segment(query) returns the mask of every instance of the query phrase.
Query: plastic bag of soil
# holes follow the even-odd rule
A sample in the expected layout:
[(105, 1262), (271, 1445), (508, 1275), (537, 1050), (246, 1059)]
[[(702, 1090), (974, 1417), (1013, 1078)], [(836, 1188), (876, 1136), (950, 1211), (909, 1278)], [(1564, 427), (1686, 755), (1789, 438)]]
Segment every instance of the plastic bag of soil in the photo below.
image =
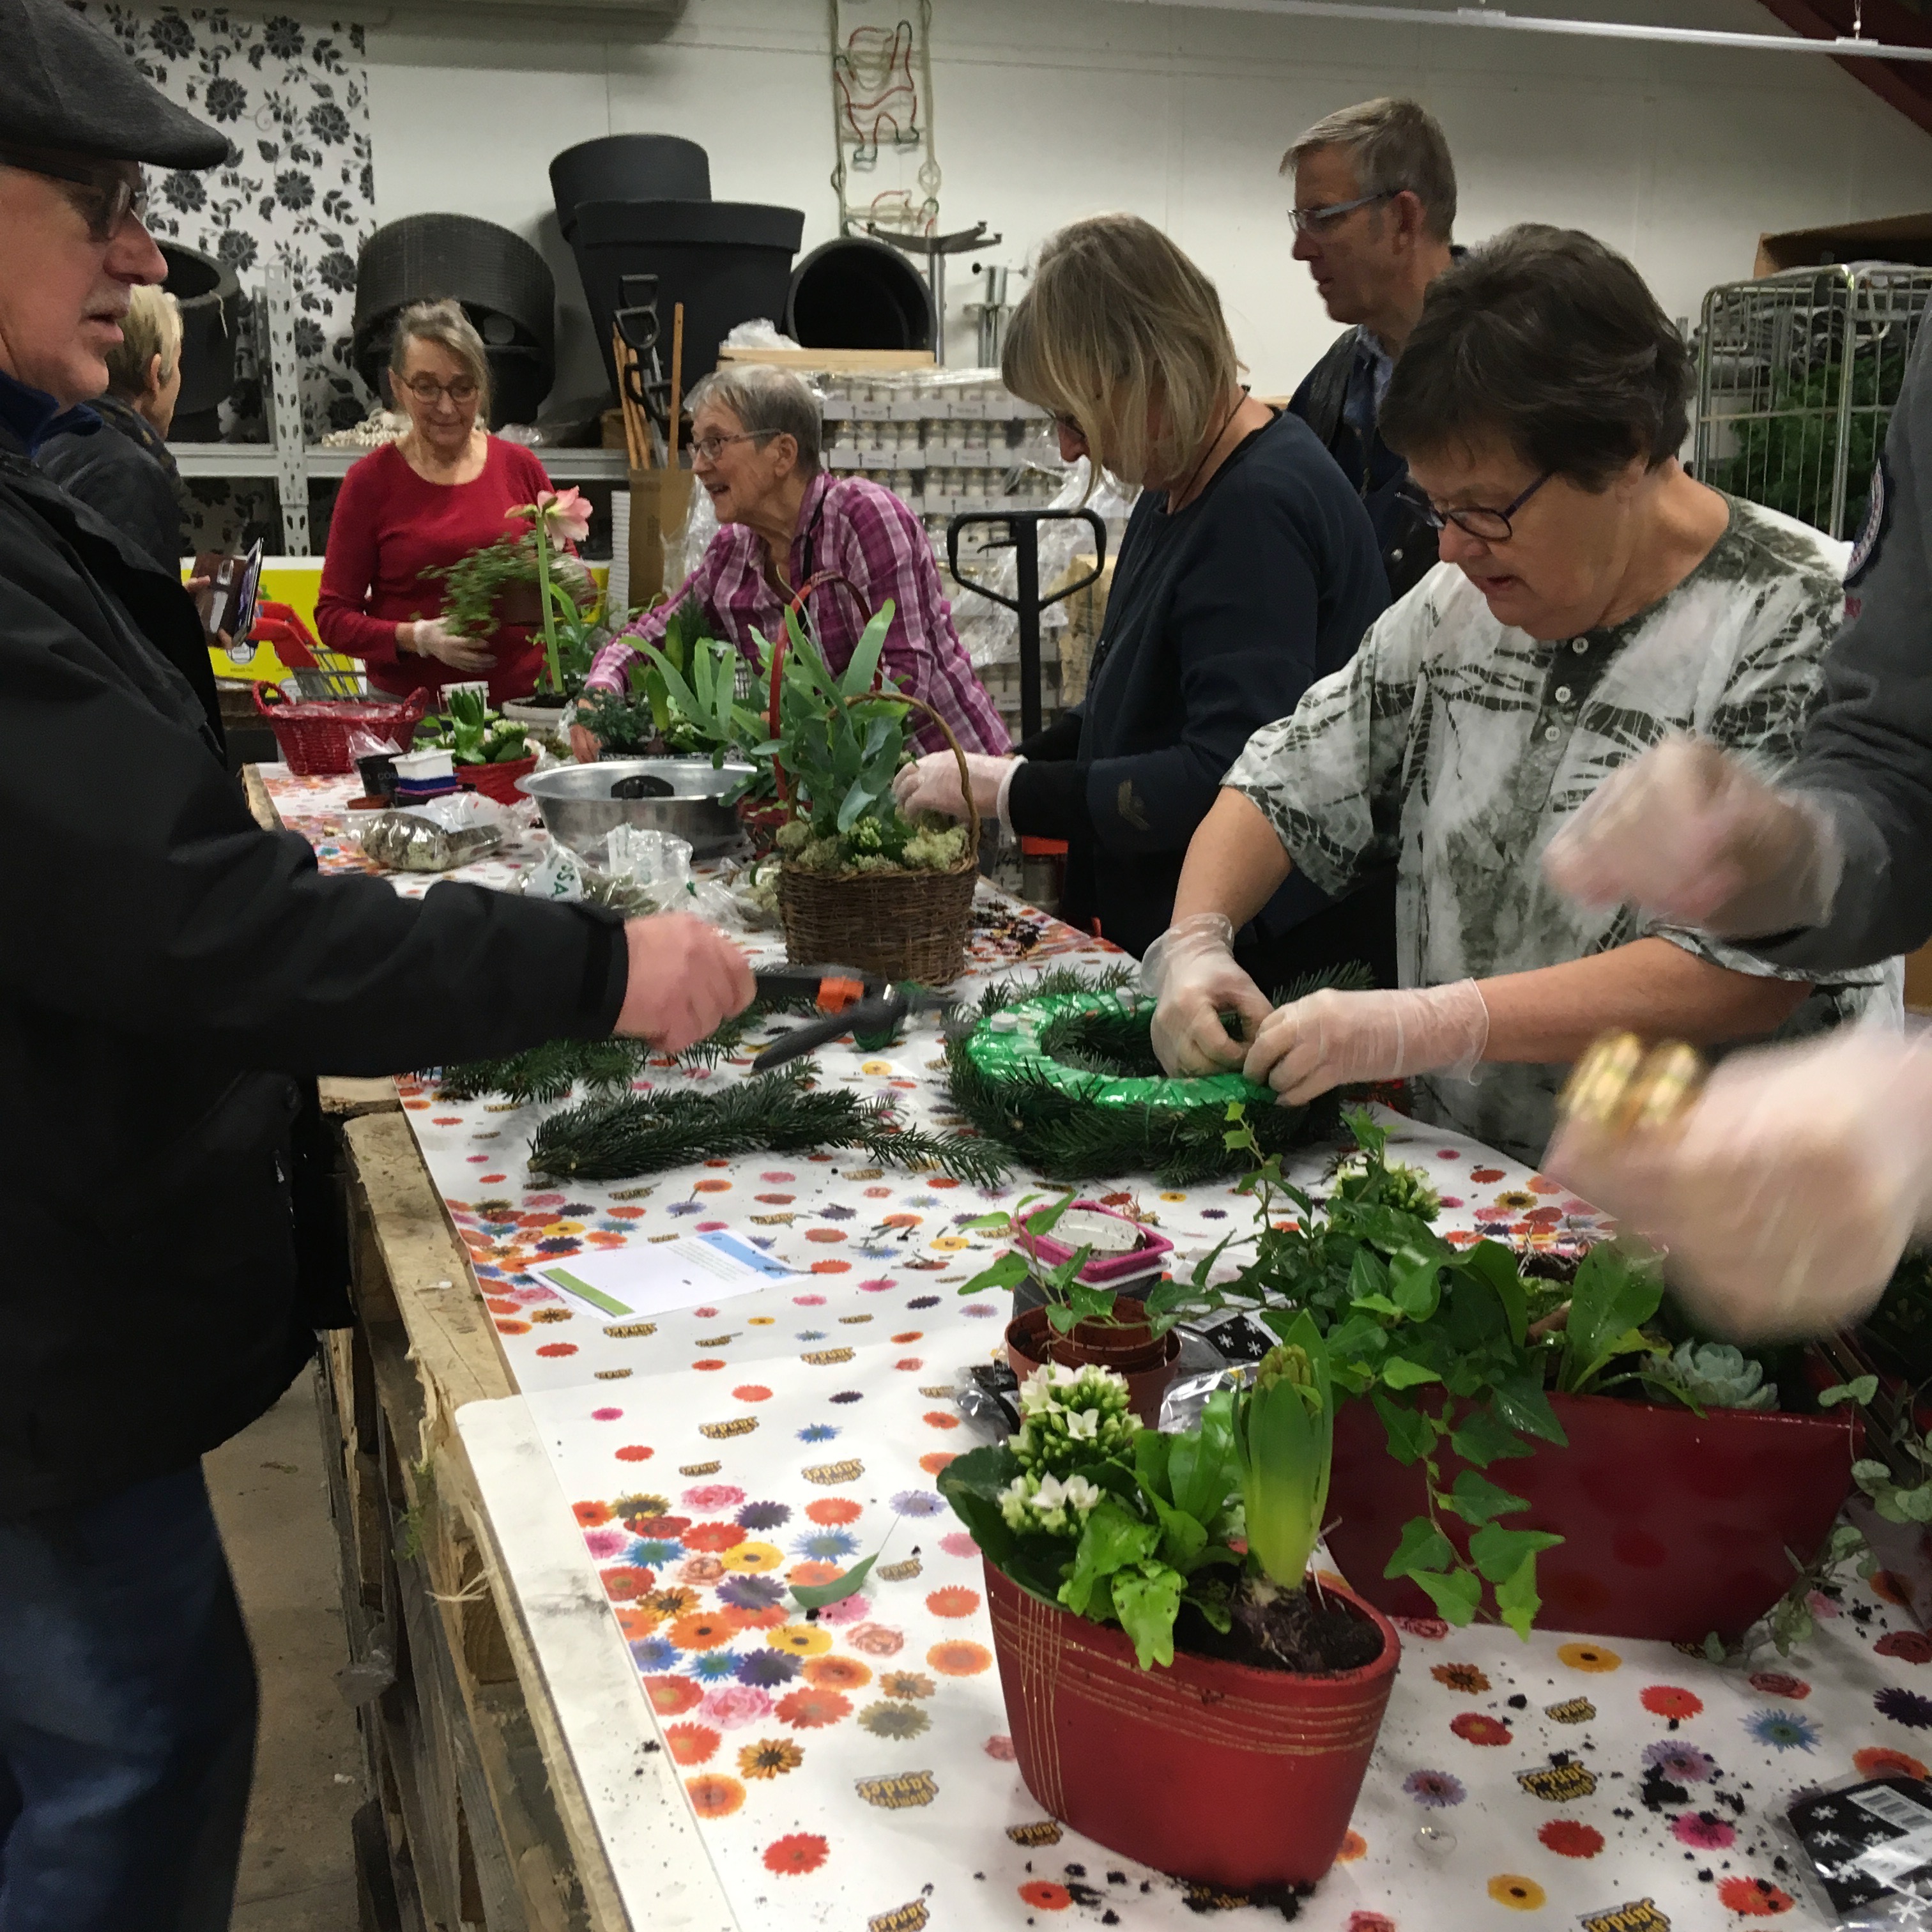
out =
[(457, 793), (406, 808), (376, 812), (354, 827), (354, 834), (365, 856), (389, 870), (422, 873), (449, 872), (488, 855), (502, 845), (512, 817), (505, 808), (476, 793)]

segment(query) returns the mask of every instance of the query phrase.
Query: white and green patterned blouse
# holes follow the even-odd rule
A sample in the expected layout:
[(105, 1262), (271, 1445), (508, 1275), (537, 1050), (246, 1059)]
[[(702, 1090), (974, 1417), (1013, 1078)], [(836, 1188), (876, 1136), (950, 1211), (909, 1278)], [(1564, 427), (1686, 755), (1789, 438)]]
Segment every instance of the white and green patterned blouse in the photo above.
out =
[[(1640, 921), (1628, 909), (1589, 911), (1569, 903), (1544, 882), (1539, 860), (1547, 841), (1610, 772), (1675, 730), (1695, 732), (1776, 771), (1790, 762), (1821, 687), (1820, 661), (1842, 620), (1846, 545), (1763, 507), (1730, 499), (1730, 524), (1701, 564), (1666, 597), (1620, 626), (1552, 643), (1501, 625), (1459, 568), (1442, 564), (1372, 626), (1349, 666), (1310, 686), (1292, 715), (1258, 730), (1223, 780), (1265, 812), (1296, 866), (1330, 895), (1345, 891), (1368, 869), (1398, 862), (1397, 948), (1402, 984), (1428, 986), (1562, 964), (1654, 934), (1728, 968), (1755, 975), (1804, 980), (1699, 933)], [(1547, 1144), (1563, 1066), (1502, 1064), (1482, 1068), (1477, 1083), (1426, 1076), (1414, 1082), (1418, 1112), (1533, 1162)], [(1817, 1030), (1872, 1009), (1897, 1010), (1900, 968), (1896, 962), (1822, 977), (1780, 1036)]]

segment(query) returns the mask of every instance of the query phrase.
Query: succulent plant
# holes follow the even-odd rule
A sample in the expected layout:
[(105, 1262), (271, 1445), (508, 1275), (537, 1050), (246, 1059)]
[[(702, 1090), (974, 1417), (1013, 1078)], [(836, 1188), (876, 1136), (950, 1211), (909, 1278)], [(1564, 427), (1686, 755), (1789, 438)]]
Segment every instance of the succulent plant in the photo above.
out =
[(1678, 1387), (1690, 1400), (1702, 1407), (1765, 1411), (1777, 1408), (1777, 1384), (1763, 1381), (1763, 1365), (1730, 1344), (1686, 1341), (1664, 1362), (1660, 1362), (1652, 1373)]

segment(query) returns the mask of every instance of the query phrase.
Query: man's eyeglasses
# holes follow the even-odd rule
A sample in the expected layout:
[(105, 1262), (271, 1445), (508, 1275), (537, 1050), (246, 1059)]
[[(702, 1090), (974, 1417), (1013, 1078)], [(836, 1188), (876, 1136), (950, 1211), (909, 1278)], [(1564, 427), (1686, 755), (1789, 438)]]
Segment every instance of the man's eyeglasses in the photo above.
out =
[(1392, 190), (1360, 196), (1348, 201), (1317, 208), (1292, 208), (1288, 212), (1292, 226), (1297, 235), (1328, 229), (1345, 216), (1360, 208), (1392, 199), (1402, 190)]
[(148, 202), (145, 178), (137, 165), (109, 161), (92, 164), (80, 160), (49, 157), (32, 150), (0, 145), (0, 163), (60, 182), (70, 190), (68, 198), (86, 219), (90, 238), (98, 244), (110, 241), (130, 216), (145, 221)]
[(452, 403), (461, 406), (474, 400), (479, 393), (478, 383), (472, 379), (463, 376), (445, 385), (428, 377), (423, 376), (400, 383), (420, 404), (433, 407), (439, 398), (446, 395)]
[(744, 440), (760, 441), (774, 432), (741, 432), (728, 435), (712, 434), (694, 441), (691, 446), (694, 458), (710, 464), (716, 464), (726, 446)]
[(1468, 534), (1490, 544), (1507, 543), (1513, 537), (1513, 517), (1556, 473), (1552, 470), (1542, 473), (1502, 510), (1472, 506), (1438, 512), (1432, 505), (1423, 507), (1423, 519), (1438, 532), (1448, 523), (1453, 523)]

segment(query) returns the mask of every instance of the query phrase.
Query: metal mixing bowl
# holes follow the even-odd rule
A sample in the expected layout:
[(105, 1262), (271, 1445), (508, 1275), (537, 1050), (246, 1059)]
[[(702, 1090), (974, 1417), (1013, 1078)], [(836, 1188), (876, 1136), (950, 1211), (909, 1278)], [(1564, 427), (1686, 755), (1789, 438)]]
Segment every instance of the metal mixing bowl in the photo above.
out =
[[(518, 780), (518, 789), (536, 800), (550, 836), (573, 851), (582, 853), (620, 824), (656, 830), (688, 840), (698, 860), (718, 855), (738, 838), (741, 830), (733, 808), (721, 801), (753, 768), (732, 762), (716, 769), (707, 759), (650, 758), (613, 760), (562, 766)], [(644, 774), (670, 783), (676, 795), (669, 797), (612, 798), (612, 786), (622, 779)]]

